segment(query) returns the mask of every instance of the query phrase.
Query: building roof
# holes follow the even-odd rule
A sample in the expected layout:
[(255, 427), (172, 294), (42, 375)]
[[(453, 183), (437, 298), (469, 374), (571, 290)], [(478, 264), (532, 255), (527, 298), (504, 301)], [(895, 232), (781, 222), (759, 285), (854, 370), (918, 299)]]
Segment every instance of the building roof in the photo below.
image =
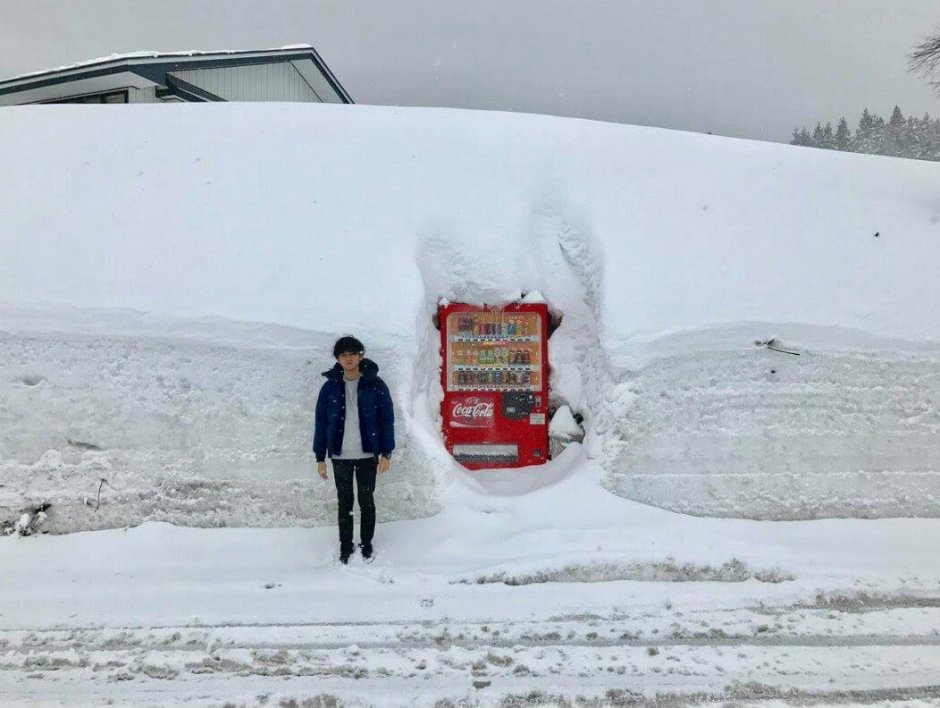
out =
[[(0, 81), (0, 105), (39, 102), (57, 97), (65, 84), (80, 85), (90, 91), (98, 90), (102, 80), (120, 75), (126, 86), (140, 88), (156, 86), (167, 88), (167, 74), (171, 72), (221, 68), (285, 62), (291, 62), (306, 79), (307, 72), (317, 72), (335, 94), (334, 102), (353, 103), (351, 98), (313, 47), (309, 45), (293, 45), (275, 49), (161, 52), (147, 51), (112, 55), (61, 67), (21, 75)], [(210, 97), (192, 96), (193, 100), (217, 100)]]

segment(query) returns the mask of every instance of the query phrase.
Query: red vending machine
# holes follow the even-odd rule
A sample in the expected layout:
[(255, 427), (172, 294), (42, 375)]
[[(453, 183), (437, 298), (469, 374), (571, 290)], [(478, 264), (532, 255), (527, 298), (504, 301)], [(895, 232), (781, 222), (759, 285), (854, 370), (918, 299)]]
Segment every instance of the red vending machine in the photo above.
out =
[(449, 304), (440, 307), (440, 328), (443, 354), (442, 383), (444, 394), (442, 406), (443, 436), (446, 447), (456, 460), (469, 469), (524, 466), (545, 463), (548, 456), (548, 429), (547, 422), (548, 386), (547, 345), (548, 311), (546, 304), (516, 304), (499, 307)]

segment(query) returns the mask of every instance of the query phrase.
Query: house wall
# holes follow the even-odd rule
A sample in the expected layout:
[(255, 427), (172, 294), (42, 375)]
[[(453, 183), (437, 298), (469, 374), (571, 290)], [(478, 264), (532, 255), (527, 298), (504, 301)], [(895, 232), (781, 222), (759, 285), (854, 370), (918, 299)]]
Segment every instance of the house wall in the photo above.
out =
[(290, 63), (273, 64), (173, 72), (172, 75), (229, 101), (278, 101), (319, 102), (323, 100)]
[(165, 102), (156, 97), (156, 87), (151, 87), (147, 88), (128, 88), (128, 103), (161, 103)]

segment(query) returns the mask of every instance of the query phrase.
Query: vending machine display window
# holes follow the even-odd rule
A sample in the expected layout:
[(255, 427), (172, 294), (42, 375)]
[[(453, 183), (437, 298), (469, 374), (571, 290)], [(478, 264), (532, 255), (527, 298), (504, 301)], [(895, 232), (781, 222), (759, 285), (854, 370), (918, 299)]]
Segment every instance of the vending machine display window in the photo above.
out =
[(447, 317), (447, 330), (452, 333), (448, 340), (448, 389), (454, 391), (492, 390), (497, 391), (528, 390), (540, 391), (542, 362), (540, 343), (543, 329), (541, 320), (536, 313), (514, 313), (501, 310), (473, 314), (453, 313)]

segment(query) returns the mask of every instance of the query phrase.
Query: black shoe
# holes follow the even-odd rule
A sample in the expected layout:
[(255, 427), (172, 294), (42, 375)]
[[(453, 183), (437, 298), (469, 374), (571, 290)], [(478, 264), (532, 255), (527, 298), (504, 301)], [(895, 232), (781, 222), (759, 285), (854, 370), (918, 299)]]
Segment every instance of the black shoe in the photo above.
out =
[(348, 564), (349, 557), (352, 553), (352, 549), (344, 549), (340, 551), (339, 560), (344, 565)]
[(373, 549), (371, 543), (369, 544), (360, 544), (361, 554), (364, 559), (371, 559), (373, 554)]

